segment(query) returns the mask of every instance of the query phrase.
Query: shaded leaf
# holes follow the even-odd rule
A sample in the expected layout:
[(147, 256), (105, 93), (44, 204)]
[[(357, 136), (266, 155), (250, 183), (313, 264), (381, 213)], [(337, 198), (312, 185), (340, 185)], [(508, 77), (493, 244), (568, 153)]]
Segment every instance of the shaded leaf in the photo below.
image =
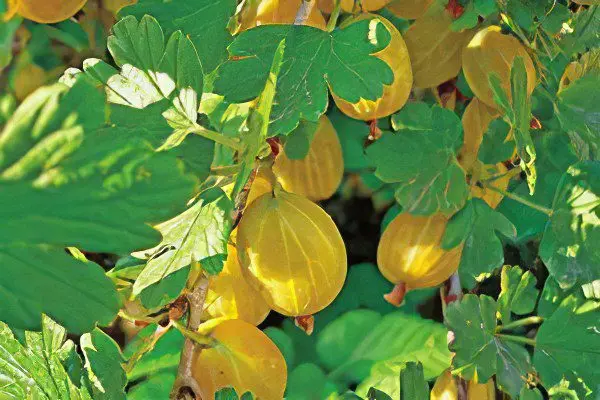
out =
[[(456, 148), (461, 140), (462, 128), (459, 118), (451, 111), (435, 106), (431, 109), (431, 117), (418, 125), (413, 125), (413, 129), (404, 129), (396, 133), (384, 135), (366, 149), (367, 156), (376, 167), (375, 175), (385, 183), (397, 183), (395, 197), (404, 210), (416, 215), (430, 215), (437, 212), (450, 213), (461, 208), (467, 198), (467, 188), (464, 171), (459, 165), (455, 155)], [(402, 118), (406, 111), (402, 110), (391, 118), (396, 127), (407, 127), (411, 125), (407, 118)]]
[(466, 287), (470, 287), (497, 268), (501, 267), (504, 261), (503, 245), (497, 234), (500, 233), (505, 236), (513, 237), (517, 234), (513, 225), (505, 216), (491, 208), (486, 202), (478, 198), (473, 198), (466, 204), (464, 208), (454, 215), (448, 223), (442, 242), (442, 247), (446, 249), (454, 248), (464, 241), (459, 270), (463, 282)]
[(600, 243), (600, 179), (600, 161), (588, 161), (578, 163), (569, 168), (560, 181), (553, 203), (553, 212), (547, 225), (540, 246), (539, 254), (551, 274), (564, 289), (570, 287), (578, 283), (584, 285), (600, 278), (600, 248), (595, 244)]
[(521, 346), (503, 339), (496, 332), (497, 320), (496, 322), (497, 304), (491, 297), (483, 295), (479, 296), (468, 294), (459, 302), (454, 302), (449, 305), (446, 311), (446, 322), (450, 330), (454, 331), (455, 339), (450, 348), (456, 353), (453, 360), (454, 372), (468, 381), (476, 378), (478, 382), (486, 382), (495, 374), (497, 374), (499, 387), (512, 396), (516, 396), (524, 384), (531, 369), (529, 355), (526, 349)]
[(527, 314), (533, 312), (539, 292), (536, 288), (536, 277), (529, 271), (524, 272), (517, 266), (504, 266), (502, 270), (501, 279), (501, 291), (498, 300), (498, 307), (502, 322), (506, 324), (511, 321), (511, 312), (520, 315)]
[(417, 399), (426, 399), (429, 393), (429, 387), (425, 379), (423, 372), (423, 365), (419, 362), (408, 362), (401, 372), (400, 375), (400, 399), (404, 400)]
[[(590, 392), (597, 396), (599, 390), (597, 384), (600, 380), (600, 302), (591, 301), (583, 302), (572, 295), (563, 300), (557, 310), (541, 326), (536, 336), (536, 346), (534, 356), (534, 364), (542, 379), (544, 386), (549, 387), (560, 383), (563, 378), (574, 383), (580, 378), (588, 387)], [(583, 398), (587, 394), (580, 391), (579, 395)]]

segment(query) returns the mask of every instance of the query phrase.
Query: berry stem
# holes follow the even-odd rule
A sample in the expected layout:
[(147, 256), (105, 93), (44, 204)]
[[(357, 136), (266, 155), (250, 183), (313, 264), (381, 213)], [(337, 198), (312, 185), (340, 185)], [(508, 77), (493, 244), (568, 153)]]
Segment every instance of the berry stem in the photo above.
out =
[(511, 330), (520, 327), (534, 324), (538, 324), (543, 322), (544, 318), (539, 316), (533, 316), (514, 321), (504, 325), (498, 325), (495, 332), (499, 332), (505, 330)]
[(502, 334), (496, 334), (495, 336), (502, 339), (516, 343), (524, 344), (527, 345), (534, 346), (537, 344), (536, 343), (535, 339), (526, 338), (526, 337), (510, 335)]
[(177, 400), (189, 398), (190, 392), (194, 398), (198, 398), (199, 390), (198, 385), (192, 375), (193, 361), (193, 356), (197, 346), (197, 342), (202, 340), (198, 337), (190, 337), (190, 333), (195, 333), (201, 323), (201, 318), (204, 307), (204, 303), (208, 289), (208, 279), (205, 277), (201, 277), (190, 291), (185, 295), (189, 305), (189, 313), (187, 323), (187, 328), (183, 328), (179, 322), (175, 321), (170, 322), (186, 336), (182, 351), (176, 379), (170, 395), (171, 400)]
[(231, 148), (234, 150), (239, 151), (243, 150), (243, 145), (237, 140), (226, 136), (218, 132), (207, 129), (201, 126), (196, 124), (193, 128), (190, 128), (189, 132), (206, 138), (215, 142)]
[(553, 210), (549, 208), (540, 205), (532, 202), (520, 196), (510, 192), (505, 191), (490, 184), (484, 181), (480, 182), (487, 188), (491, 190), (499, 193), (505, 196), (541, 212), (549, 216), (552, 216)]
[(326, 29), (328, 32), (332, 32), (335, 28), (341, 11), (341, 0), (335, 0), (334, 7), (327, 24)]

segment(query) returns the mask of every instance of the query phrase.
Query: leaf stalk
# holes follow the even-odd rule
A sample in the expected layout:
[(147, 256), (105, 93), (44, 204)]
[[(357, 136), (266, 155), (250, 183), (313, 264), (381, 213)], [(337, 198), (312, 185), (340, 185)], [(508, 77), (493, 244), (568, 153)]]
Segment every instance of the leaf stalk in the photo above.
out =
[(508, 330), (510, 330), (524, 326), (535, 324), (539, 324), (539, 323), (543, 322), (544, 318), (539, 316), (533, 316), (514, 321), (504, 325), (497, 326), (496, 331), (497, 332)]
[(226, 136), (218, 132), (207, 129), (201, 126), (196, 124), (193, 128), (190, 128), (189, 132), (206, 138), (215, 142), (216, 143), (229, 147), (234, 150), (239, 151), (243, 151), (243, 145), (237, 140)]
[(532, 202), (520, 196), (510, 192), (503, 190), (488, 183), (482, 180), (482, 184), (487, 188), (491, 190), (501, 194), (504, 196), (521, 203), (525, 205), (543, 213), (549, 216), (552, 216), (553, 210), (549, 208), (540, 205)]
[(502, 334), (496, 334), (495, 336), (502, 339), (516, 343), (532, 346), (536, 346), (536, 342), (535, 339), (526, 338), (526, 337), (510, 335)]

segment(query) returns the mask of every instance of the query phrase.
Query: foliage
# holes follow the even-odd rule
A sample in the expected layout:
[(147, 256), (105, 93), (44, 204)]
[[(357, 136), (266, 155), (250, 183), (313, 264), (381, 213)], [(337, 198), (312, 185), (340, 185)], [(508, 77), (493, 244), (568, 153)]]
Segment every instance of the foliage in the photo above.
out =
[(300, 1), (260, 0), (0, 0), (0, 399), (122, 399), (175, 398), (182, 388), (206, 399), (426, 399), (445, 390), (482, 398), (497, 390), (512, 399), (593, 399), (600, 394), (600, 5), (596, 0), (423, 0)]

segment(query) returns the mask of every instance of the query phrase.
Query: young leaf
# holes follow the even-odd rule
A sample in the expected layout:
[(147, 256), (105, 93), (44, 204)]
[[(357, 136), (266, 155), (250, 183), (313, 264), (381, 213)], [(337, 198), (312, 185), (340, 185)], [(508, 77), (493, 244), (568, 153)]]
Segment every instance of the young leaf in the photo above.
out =
[[(286, 49), (271, 118), (270, 136), (288, 134), (296, 127), (300, 119), (316, 122), (326, 109), (328, 101), (328, 86), (333, 93), (350, 102), (358, 102), (360, 98), (375, 100), (383, 94), (383, 84), (391, 84), (394, 75), (386, 63), (371, 55), (385, 48), (390, 40), (390, 34), (383, 24), (366, 20), (355, 23), (344, 29), (339, 29), (331, 33), (307, 26), (289, 25), (266, 25), (242, 32), (229, 47), (229, 60), (219, 68), (214, 90), (230, 101), (243, 102), (257, 97), (264, 86), (275, 51), (280, 41), (286, 38)], [(244, 85), (238, 85), (239, 76), (245, 76)]]
[(4, 322), (0, 322), (0, 367), (3, 383), (0, 387), (0, 397), (8, 399), (51, 399), (88, 400), (92, 399), (85, 386), (79, 387), (72, 382), (63, 365), (74, 344), (70, 340), (66, 341), (66, 330), (44, 315), (42, 319), (41, 332), (26, 332), (24, 343), (19, 342), (10, 329)]
[(92, 391), (94, 399), (103, 400), (112, 400), (125, 399), (125, 394), (124, 390), (127, 383), (127, 378), (125, 372), (122, 367), (123, 358), (120, 350), (118, 346), (111, 337), (96, 327), (92, 332), (84, 334), (79, 341), (86, 360), (86, 367), (91, 383)]
[(163, 114), (172, 127), (185, 129), (195, 125), (199, 103), (203, 88), (203, 77), (202, 66), (192, 42), (179, 31), (173, 33), (166, 44), (161, 26), (153, 17), (146, 15), (138, 22), (136, 18), (132, 16), (126, 17), (113, 26), (113, 35), (108, 38), (108, 47), (116, 63), (124, 69), (131, 69), (127, 74), (139, 76), (148, 81), (162, 97), (170, 99), (172, 107)]
[(133, 288), (133, 295), (138, 295), (144, 289), (194, 262), (200, 262), (204, 270), (211, 274), (219, 274), (227, 257), (227, 244), (231, 227), (231, 216), (232, 205), (231, 201), (220, 188), (212, 188), (202, 193), (196, 203), (186, 211), (170, 220), (157, 225), (156, 228), (162, 233), (163, 239), (157, 247), (140, 252), (138, 256), (150, 257), (146, 266), (135, 281)]
[(561, 287), (567, 288), (577, 284), (586, 284), (600, 278), (600, 248), (595, 244), (600, 243), (600, 179), (600, 161), (584, 161), (576, 164), (569, 168), (560, 181), (553, 203), (553, 212), (547, 225), (540, 246), (539, 254), (551, 274), (559, 283)]
[[(435, 106), (431, 109), (432, 117), (423, 126), (413, 125), (419, 130), (402, 130), (397, 133), (384, 135), (367, 149), (367, 156), (376, 167), (375, 175), (386, 183), (399, 183), (394, 196), (404, 210), (416, 215), (430, 215), (437, 212), (450, 213), (461, 208), (467, 198), (467, 188), (464, 171), (459, 165), (455, 155), (456, 145), (460, 140), (462, 131), (460, 121), (452, 111)], [(392, 118), (393, 124), (398, 127), (412, 125), (405, 119), (400, 118), (405, 114), (404, 110)]]
[(535, 166), (536, 154), (535, 147), (530, 134), (531, 105), (530, 98), (527, 91), (527, 73), (524, 61), (522, 57), (516, 57), (511, 68), (511, 94), (512, 101), (505, 92), (501, 84), (500, 78), (494, 73), (490, 74), (489, 81), (493, 94), (494, 100), (504, 115), (505, 120), (510, 123), (520, 161), (520, 165), (524, 172), (526, 173), (530, 194), (534, 194), (537, 175)]
[(227, 58), (226, 48), (233, 39), (227, 28), (230, 17), (234, 15), (237, 4), (236, 0), (192, 0), (180, 1), (175, 4), (164, 0), (139, 0), (133, 5), (119, 10), (119, 15), (122, 19), (130, 15), (140, 19), (147, 14), (155, 17), (168, 35), (180, 30), (190, 39), (197, 50), (206, 74), (210, 73)]
[(454, 248), (464, 241), (459, 270), (462, 280), (466, 287), (472, 287), (477, 281), (497, 268), (501, 267), (504, 261), (504, 255), (502, 243), (496, 233), (509, 237), (513, 237), (517, 234), (514, 226), (506, 217), (493, 209), (482, 199), (475, 198), (466, 203), (464, 208), (454, 215), (448, 223), (442, 242), (443, 248), (448, 249)]
[(527, 314), (533, 312), (539, 292), (536, 288), (536, 278), (527, 270), (524, 274), (518, 266), (504, 266), (502, 270), (501, 279), (501, 291), (498, 300), (498, 307), (502, 322), (506, 324), (511, 321), (511, 312), (520, 315)]
[[(600, 380), (600, 318), (600, 302), (591, 301), (583, 302), (572, 295), (564, 299), (552, 316), (543, 323), (536, 336), (536, 346), (534, 356), (534, 366), (539, 373), (545, 386), (550, 387), (560, 383), (563, 378), (573, 382), (582, 379), (584, 383), (594, 395), (599, 394), (597, 384)], [(582, 399), (586, 393), (580, 393)]]
[(423, 399), (427, 399), (429, 392), (429, 387), (425, 379), (423, 372), (423, 365), (419, 362), (408, 362), (401, 372), (400, 375), (400, 400)]
[(504, 339), (496, 333), (496, 314), (498, 310), (497, 304), (491, 297), (483, 295), (479, 296), (468, 294), (459, 302), (454, 302), (449, 305), (446, 311), (446, 321), (448, 326), (454, 333), (455, 339), (449, 348), (456, 353), (453, 360), (454, 371), (467, 380), (477, 379), (478, 382), (486, 382), (496, 373), (499, 387), (512, 396), (517, 396), (524, 384), (531, 369), (529, 354), (524, 347)]

